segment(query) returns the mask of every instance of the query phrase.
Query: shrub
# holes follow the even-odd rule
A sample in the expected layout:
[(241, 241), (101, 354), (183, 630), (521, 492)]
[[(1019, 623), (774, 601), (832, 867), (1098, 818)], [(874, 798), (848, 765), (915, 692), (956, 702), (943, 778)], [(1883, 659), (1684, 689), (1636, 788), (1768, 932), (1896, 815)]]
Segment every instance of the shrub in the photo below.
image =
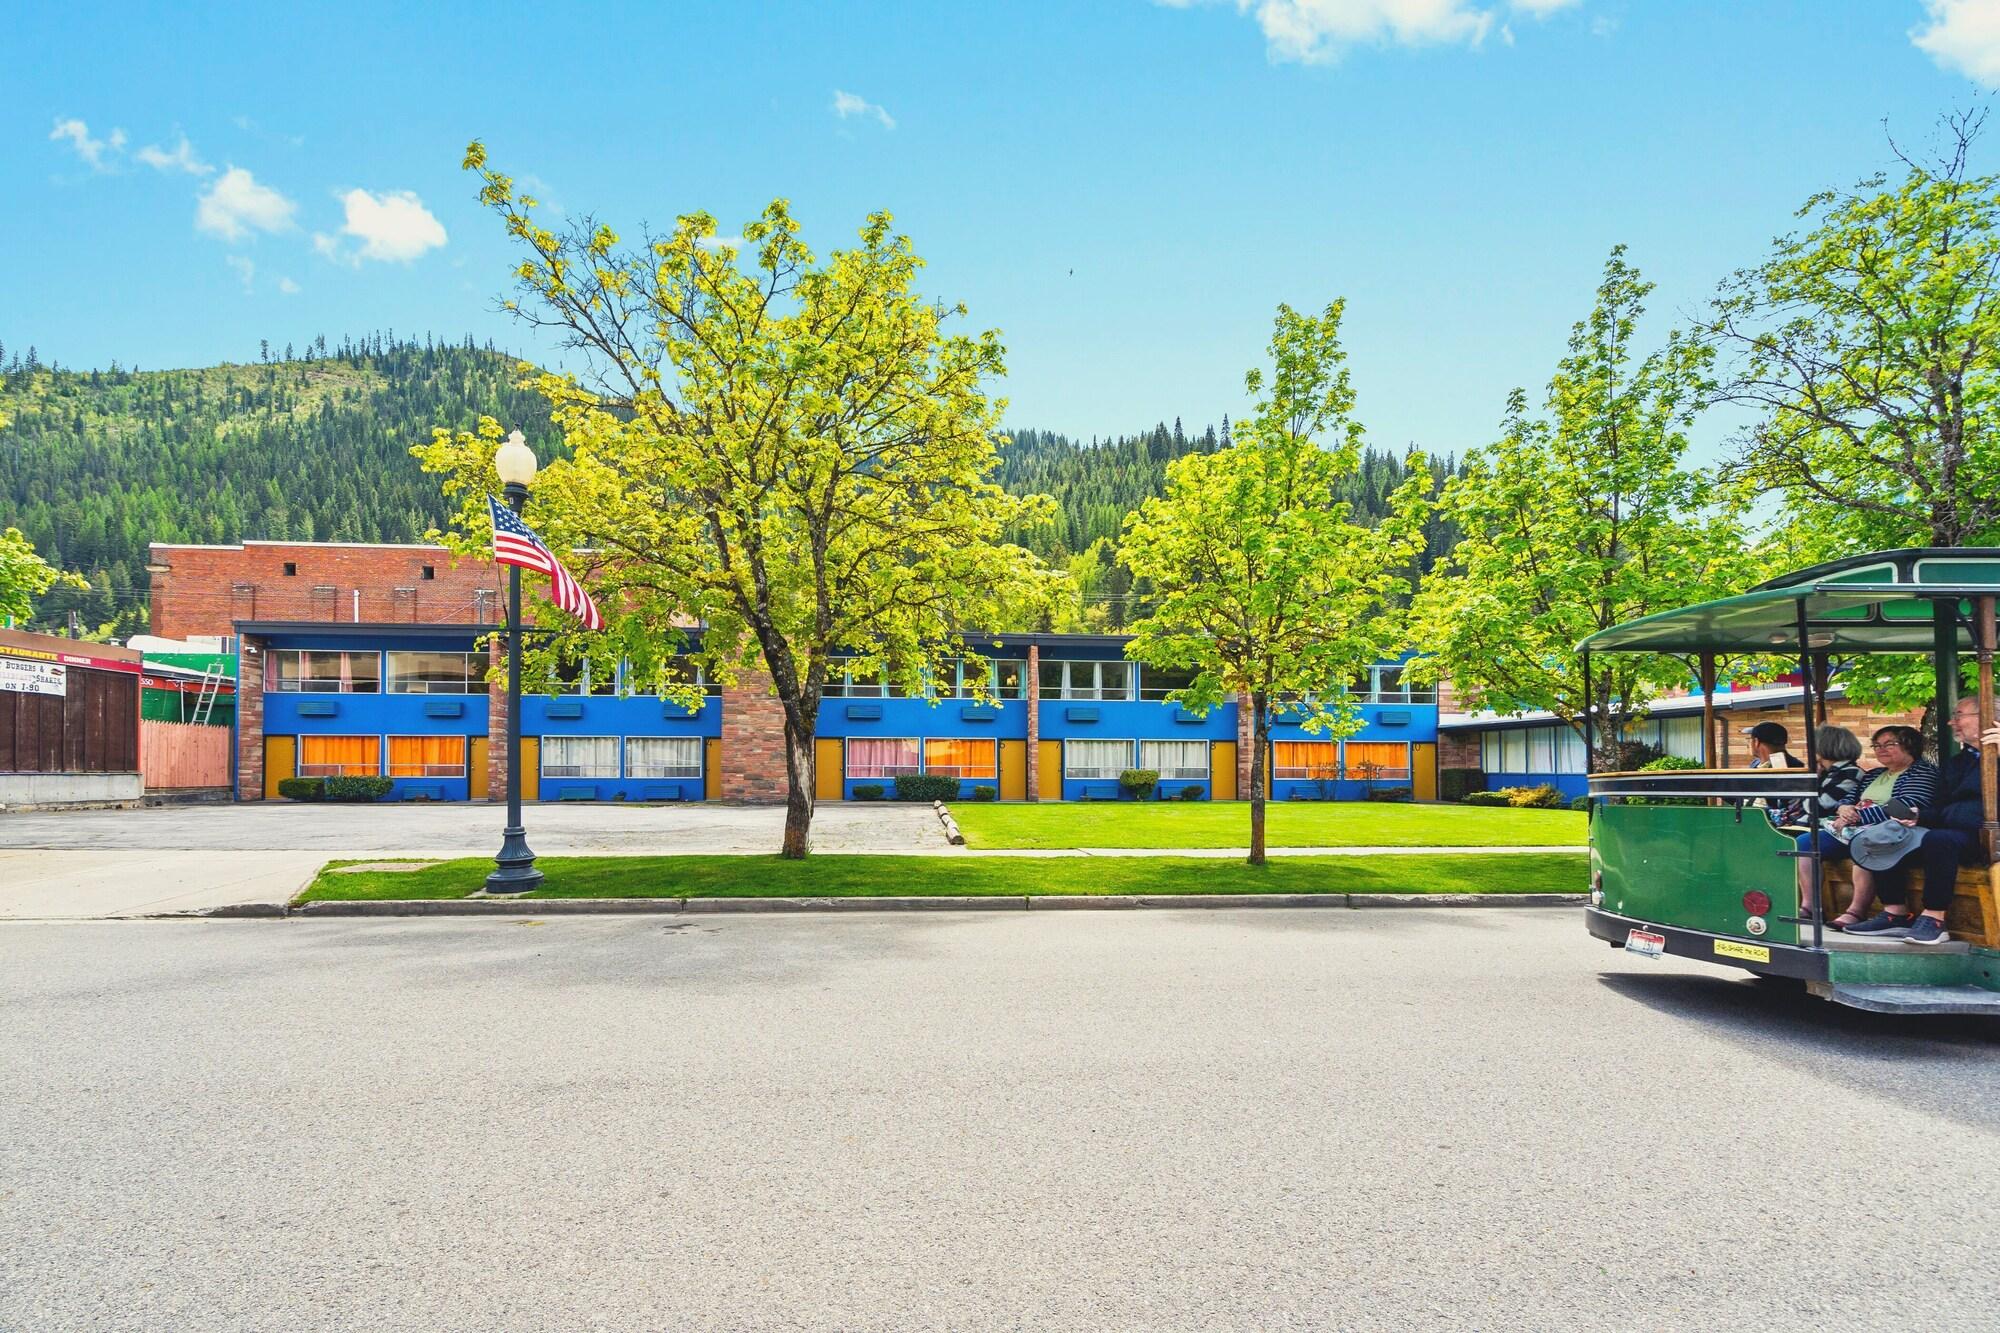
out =
[(1144, 800), (1152, 795), (1159, 782), (1159, 774), (1156, 769), (1125, 769), (1120, 775), (1118, 780), (1121, 787), (1126, 793), (1136, 799)]
[[(1642, 764), (1638, 771), (1645, 772), (1663, 772), (1697, 770), (1703, 766), (1699, 761), (1672, 755), (1661, 755)], [(1708, 804), (1706, 799), (1697, 797), (1626, 798), (1626, 803), (1665, 806), (1700, 806)]]
[(886, 791), (885, 787), (879, 784), (857, 784), (853, 790), (854, 799), (861, 801), (878, 801), (884, 798)]
[(1510, 799), (1503, 792), (1477, 791), (1469, 793), (1462, 798), (1462, 803), (1475, 806), (1485, 806), (1494, 807), (1511, 805)]
[(362, 803), (376, 801), (387, 795), (393, 787), (393, 780), (386, 777), (330, 777), (325, 780), (326, 800), (338, 802)]
[(1566, 802), (1559, 789), (1551, 785), (1544, 784), (1535, 786), (1502, 788), (1499, 794), (1505, 798), (1505, 803), (1515, 808), (1561, 808)]
[(928, 802), (952, 800), (959, 796), (960, 784), (957, 778), (934, 774), (903, 774), (894, 779), (895, 798), (900, 801), (915, 801)]
[(1659, 759), (1668, 757), (1662, 747), (1648, 742), (1620, 742), (1612, 751), (1614, 767), (1618, 771), (1644, 771)]
[(1367, 789), (1366, 799), (1370, 801), (1397, 802), (1413, 801), (1414, 793), (1412, 787), (1380, 787)]
[(282, 778), (278, 783), (278, 794), (285, 799), (309, 802), (316, 802), (326, 800), (326, 779), (316, 777), (298, 778)]
[(1451, 802), (1461, 801), (1471, 793), (1483, 791), (1485, 784), (1485, 774), (1478, 768), (1447, 768), (1439, 770), (1439, 791), (1440, 799)]
[(975, 801), (993, 801), (997, 799), (997, 788), (989, 785), (977, 785), (972, 788), (971, 799)]
[(1182, 789), (1178, 798), (1183, 801), (1197, 801), (1203, 799), (1205, 794), (1203, 788), (1197, 785), (1188, 785)]
[(1591, 800), (1588, 795), (1581, 795), (1572, 799), (1569, 804), (1569, 808), (1574, 811), (1586, 811), (1590, 808)]

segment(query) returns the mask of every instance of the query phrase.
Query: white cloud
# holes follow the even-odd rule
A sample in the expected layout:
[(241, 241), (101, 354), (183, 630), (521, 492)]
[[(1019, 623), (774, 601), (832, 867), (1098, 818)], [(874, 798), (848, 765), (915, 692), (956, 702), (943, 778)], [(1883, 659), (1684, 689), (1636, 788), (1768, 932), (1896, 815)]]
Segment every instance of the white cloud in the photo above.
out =
[(872, 103), (856, 94), (836, 89), (833, 96), (832, 109), (838, 118), (846, 120), (856, 116), (873, 117), (886, 129), (894, 130), (897, 121), (880, 105)]
[(255, 271), (255, 263), (246, 257), (231, 255), (226, 257), (227, 264), (236, 272), (242, 283), (245, 294), (249, 294), (253, 291)]
[[(346, 215), (341, 234), (356, 238), (361, 244), (351, 263), (364, 259), (392, 262), (409, 262), (448, 242), (445, 228), (411, 191), (390, 191), (379, 195), (357, 188), (340, 195)], [(317, 232), (312, 241), (316, 252), (332, 260), (343, 257), (337, 237)]]
[(741, 247), (746, 243), (741, 236), (702, 237), (695, 242), (701, 248), (712, 250), (733, 250)]
[(196, 228), (230, 241), (240, 240), (254, 230), (277, 232), (292, 227), (296, 204), (274, 189), (257, 183), (247, 169), (231, 166), (198, 198)]
[(297, 295), (301, 289), (299, 285), (288, 276), (281, 276), (277, 285), (280, 292), (285, 295)]
[(2000, 5), (1990, 0), (1926, 0), (1928, 25), (1910, 32), (1911, 41), (1942, 67), (1953, 70), (1990, 87), (2000, 87)]
[(57, 119), (48, 138), (53, 142), (68, 140), (77, 154), (96, 171), (108, 170), (104, 158), (107, 152), (114, 154), (122, 150), (126, 142), (126, 133), (121, 129), (114, 128), (106, 138), (95, 138), (90, 135), (86, 122), (79, 118)]
[(214, 171), (214, 167), (197, 156), (185, 134), (181, 134), (171, 152), (156, 145), (146, 145), (133, 155), (141, 162), (160, 171), (176, 170), (199, 176), (206, 176)]
[[(1500, 19), (1504, 11), (1540, 20), (1578, 4), (1582, 0), (1506, 0), (1506, 4), (1481, 5), (1469, 0), (1232, 0), (1239, 12), (1253, 15), (1265, 37), (1272, 58), (1318, 64), (1336, 60), (1350, 47), (1363, 44), (1414, 46), (1437, 45), (1479, 46), (1495, 31), (1508, 46), (1513, 43), (1514, 31)], [(1167, 7), (1184, 8), (1214, 0), (1156, 0)]]

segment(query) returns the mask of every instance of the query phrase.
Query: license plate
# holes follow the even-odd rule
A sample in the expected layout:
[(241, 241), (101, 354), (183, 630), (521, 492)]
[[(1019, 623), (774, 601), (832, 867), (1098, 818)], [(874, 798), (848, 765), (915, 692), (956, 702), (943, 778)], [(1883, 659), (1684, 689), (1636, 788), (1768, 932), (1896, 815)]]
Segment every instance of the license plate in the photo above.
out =
[(1663, 955), (1667, 941), (1664, 935), (1635, 928), (1629, 931), (1624, 947), (1628, 951), (1650, 957), (1657, 958)]

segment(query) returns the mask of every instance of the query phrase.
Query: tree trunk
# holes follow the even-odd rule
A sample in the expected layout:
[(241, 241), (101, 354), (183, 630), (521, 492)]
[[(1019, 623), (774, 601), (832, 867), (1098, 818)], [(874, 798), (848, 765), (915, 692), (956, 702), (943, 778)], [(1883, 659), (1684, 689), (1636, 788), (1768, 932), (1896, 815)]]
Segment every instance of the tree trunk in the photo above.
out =
[(1248, 865), (1263, 866), (1266, 860), (1266, 791), (1267, 753), (1269, 741), (1266, 714), (1267, 695), (1253, 692), (1251, 699), (1252, 713), (1252, 749), (1249, 788), (1251, 831)]
[(810, 721), (801, 722), (802, 713), (788, 705), (786, 709), (785, 741), (788, 783), (785, 825), (781, 853), (784, 859), (804, 859), (810, 851), (816, 782), (814, 736)]

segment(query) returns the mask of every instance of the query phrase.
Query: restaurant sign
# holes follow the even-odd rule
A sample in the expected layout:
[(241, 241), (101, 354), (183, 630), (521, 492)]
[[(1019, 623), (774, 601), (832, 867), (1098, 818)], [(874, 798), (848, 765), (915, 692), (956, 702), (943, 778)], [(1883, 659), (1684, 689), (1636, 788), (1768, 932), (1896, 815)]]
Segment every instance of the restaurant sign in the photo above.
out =
[(0, 657), (0, 691), (58, 696), (65, 696), (67, 667), (61, 664)]

